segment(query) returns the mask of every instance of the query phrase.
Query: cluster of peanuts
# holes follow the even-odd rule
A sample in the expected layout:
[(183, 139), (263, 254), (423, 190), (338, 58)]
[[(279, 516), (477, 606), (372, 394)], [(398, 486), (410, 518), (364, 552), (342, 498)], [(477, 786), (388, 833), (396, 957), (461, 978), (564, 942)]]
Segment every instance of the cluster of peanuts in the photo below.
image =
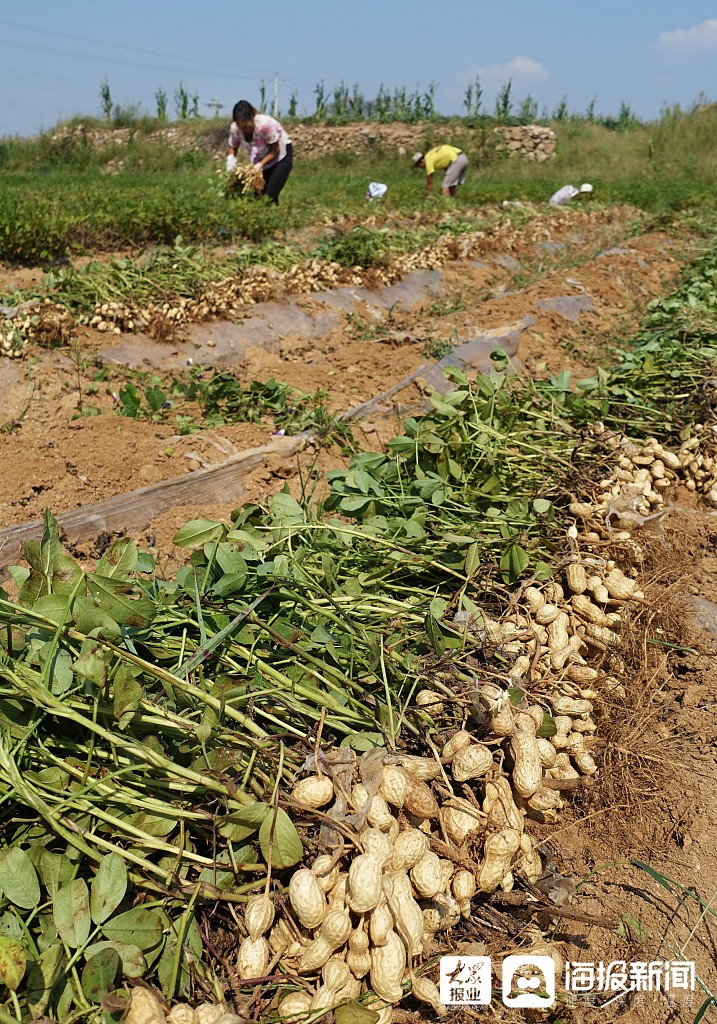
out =
[[(304, 989), (291, 991), (279, 1001), (279, 1012), (302, 1022), (317, 1012), (371, 991), (384, 1024), (391, 1020), (391, 1010), (408, 991), (442, 1015), (446, 1012), (434, 982), (417, 972), (438, 936), (471, 915), (471, 900), (498, 891), (511, 892), (517, 875), (534, 884), (544, 872), (538, 844), (525, 828), (529, 821), (554, 822), (564, 802), (561, 792), (598, 770), (590, 748), (597, 727), (592, 717), (595, 702), (620, 689), (620, 682), (588, 664), (585, 656), (617, 644), (624, 608), (643, 598), (636, 581), (609, 563), (597, 567), (576, 557), (565, 568), (565, 582), (524, 588), (517, 611), (502, 621), (465, 622), (466, 627), (483, 633), (488, 646), (513, 662), (504, 683), (480, 682), (461, 696), (467, 709), (462, 727), (452, 730), (434, 758), (383, 753), (379, 774), (365, 775), (357, 758), (349, 792), (343, 794), (352, 813), (360, 817), (352, 850), (321, 854), (293, 873), (287, 887), (290, 910), (275, 922), (275, 905), (268, 895), (255, 896), (245, 908), (245, 934), (237, 959), (241, 979), (263, 977), (277, 960), (307, 981)], [(338, 804), (344, 783), (327, 773), (300, 778), (291, 793), (294, 804), (317, 812)], [(424, 688), (416, 696), (416, 712), (439, 727), (448, 705), (445, 694)], [(531, 696), (514, 705), (511, 696), (529, 679)]]
[[(113, 301), (97, 303), (93, 314), (78, 316), (76, 322), (69, 310), (47, 299), (40, 309), (44, 320), (39, 323), (37, 315), (6, 325), (0, 332), (0, 352), (12, 358), (20, 358), (27, 343), (34, 342), (45, 345), (64, 343), (68, 340), (76, 323), (87, 325), (103, 333), (119, 334), (136, 331), (147, 331), (150, 335), (165, 336), (179, 325), (225, 316), (242, 315), (242, 307), (269, 299), (278, 292), (286, 294), (301, 294), (349, 285), (358, 286), (364, 284), (366, 272), (359, 267), (349, 268), (317, 258), (312, 258), (282, 273), (257, 265), (232, 278), (207, 285), (203, 293), (195, 298), (179, 298), (173, 302), (151, 303), (143, 307), (129, 302)], [(458, 239), (446, 235), (414, 252), (393, 255), (386, 266), (369, 270), (371, 284), (389, 286), (411, 271), (437, 268), (450, 260), (474, 258), (484, 250), (485, 233), (476, 232)], [(261, 173), (250, 164), (238, 166), (232, 177), (242, 192), (255, 190)], [(502, 238), (511, 227), (499, 224), (494, 233)]]
[(0, 329), (0, 350), (2, 354), (10, 358), (18, 358), (22, 355), (22, 351), (26, 342), (27, 334), (32, 322), (28, 316), (21, 321), (17, 323), (10, 319), (6, 319)]
[(20, 358), (28, 342), (32, 341), (47, 347), (66, 343), (71, 339), (75, 321), (69, 310), (47, 300), (43, 303), (33, 305), (29, 311), (14, 317), (7, 317), (0, 328), (0, 353), (10, 358)]
[[(238, 974), (243, 979), (263, 977), (278, 959), (292, 972), (310, 980), (302, 990), (289, 992), (279, 1001), (279, 1012), (301, 1022), (319, 1011), (372, 992), (382, 1024), (391, 1022), (391, 1007), (402, 1001), (407, 984), (415, 998), (431, 1005), (438, 1015), (446, 1014), (435, 983), (417, 972), (422, 958), (429, 955), (436, 937), (470, 916), (474, 896), (512, 890), (516, 873), (535, 883), (543, 871), (536, 841), (525, 830), (526, 817), (532, 813), (530, 800), (540, 794), (544, 771), (551, 777), (564, 777), (553, 743), (535, 738), (545, 712), (538, 706), (516, 709), (499, 689), (486, 683), (475, 691), (476, 717), (485, 723), (486, 744), (466, 729), (455, 731), (436, 758), (384, 753), (379, 774), (362, 775), (360, 761), (356, 761), (357, 778), (347, 795), (348, 806), (360, 820), (351, 852), (323, 853), (293, 873), (288, 884), (289, 911), (275, 923), (275, 904), (267, 894), (254, 897), (245, 907), (244, 926), (247, 934), (238, 951)], [(292, 790), (293, 802), (308, 810), (326, 809), (337, 796), (338, 781), (326, 774), (303, 777)], [(437, 720), (443, 715), (443, 697), (425, 689), (417, 697), (418, 708)], [(507, 743), (506, 757), (512, 767), (510, 780), (504, 775), (488, 744)], [(575, 721), (587, 722), (590, 703), (566, 702)], [(471, 799), (453, 795), (453, 786), (469, 783)], [(569, 740), (569, 757), (587, 757)], [(432, 782), (438, 783), (439, 803)]]
[(269, 299), (274, 292), (278, 274), (270, 268), (257, 265), (250, 268), (242, 274), (208, 285), (204, 292), (197, 298), (178, 297), (174, 302), (165, 302), (142, 307), (119, 302), (97, 303), (93, 317), (82, 317), (78, 320), (103, 333), (108, 332), (116, 334), (138, 330), (156, 334), (158, 324), (170, 326), (202, 321), (227, 314), (235, 316), (240, 314), (245, 306)]
[[(667, 450), (656, 438), (649, 438), (641, 444), (637, 444), (624, 435), (607, 431), (602, 423), (593, 425), (593, 432), (615, 450), (616, 464), (613, 474), (599, 482), (600, 493), (592, 503), (574, 502), (570, 505), (570, 512), (586, 520), (601, 515), (609, 525), (629, 528), (660, 512), (664, 505), (667, 490), (681, 483), (688, 491), (697, 492), (713, 507), (717, 507), (717, 458), (713, 455), (715, 439), (711, 431), (700, 430), (682, 443), (676, 451)], [(628, 536), (623, 532), (611, 534), (613, 539), (625, 540)]]
[(138, 306), (132, 306), (119, 302), (113, 301), (105, 303), (97, 303), (93, 317), (80, 317), (78, 322), (85, 323), (103, 333), (108, 331), (117, 334), (127, 331), (142, 330), (147, 326), (148, 318)]
[(233, 172), (230, 173), (227, 183), (227, 191), (234, 192), (245, 195), (252, 193), (263, 193), (265, 187), (265, 183), (262, 171), (254, 165), (247, 162), (242, 162), (237, 165)]
[(360, 285), (364, 282), (360, 268), (347, 268), (335, 262), (328, 261), (318, 258), (310, 258), (299, 265), (289, 268), (282, 277), (283, 288), (287, 294), (298, 294), (315, 291), (326, 291), (332, 288), (347, 285)]
[(231, 1012), (226, 1004), (202, 1003), (194, 1007), (186, 1003), (177, 1003), (167, 1012), (165, 1006), (153, 989), (143, 986), (135, 986), (130, 991), (128, 1011), (124, 1019), (125, 1024), (245, 1024), (246, 1019)]
[[(609, 525), (615, 524), (618, 528), (631, 526), (659, 513), (665, 502), (665, 494), (680, 478), (689, 481), (692, 463), (698, 468), (694, 450), (699, 444), (699, 438), (695, 437), (686, 442), (677, 453), (668, 450), (654, 437), (638, 445), (622, 434), (609, 432), (600, 422), (593, 426), (593, 433), (601, 438), (615, 452), (615, 467), (611, 474), (598, 484), (600, 492), (591, 503), (573, 502), (569, 510), (578, 517), (589, 518), (601, 513)], [(696, 484), (687, 483), (688, 488), (695, 489)]]

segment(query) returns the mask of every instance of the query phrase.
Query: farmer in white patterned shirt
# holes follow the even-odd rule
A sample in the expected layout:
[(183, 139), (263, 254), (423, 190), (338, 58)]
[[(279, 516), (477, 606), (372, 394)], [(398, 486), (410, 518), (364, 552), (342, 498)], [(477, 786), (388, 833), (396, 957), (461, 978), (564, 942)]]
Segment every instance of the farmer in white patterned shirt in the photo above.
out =
[(241, 147), (248, 155), (251, 163), (262, 171), (265, 184), (264, 193), (274, 204), (278, 203), (278, 197), (288, 178), (293, 165), (293, 153), (291, 140), (282, 125), (273, 117), (261, 113), (246, 100), (241, 100), (233, 107), (233, 121), (230, 129), (226, 167), (229, 172), (237, 167), (236, 152)]

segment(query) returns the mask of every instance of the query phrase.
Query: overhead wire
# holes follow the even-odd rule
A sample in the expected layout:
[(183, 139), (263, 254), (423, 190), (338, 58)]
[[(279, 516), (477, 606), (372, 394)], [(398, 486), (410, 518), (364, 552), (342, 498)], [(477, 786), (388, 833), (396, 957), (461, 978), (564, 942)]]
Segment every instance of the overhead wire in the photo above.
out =
[[(253, 75), (260, 75), (266, 78), (274, 78), (277, 72), (258, 68), (242, 67), (240, 72), (232, 65), (222, 64), (211, 61), (132, 46), (115, 42), (109, 42), (72, 34), (25, 25), (0, 19), (0, 25), (88, 43), (91, 45), (109, 47), (113, 50), (123, 50), (180, 61), (184, 64), (190, 63), (210, 65), (211, 71), (191, 69), (193, 74), (211, 75), (215, 77), (225, 77), (251, 79)], [(0, 40), (0, 45), (44, 52), (50, 55), (69, 56), (74, 58), (98, 60), (126, 66), (145, 67), (152, 70), (189, 71), (189, 68), (163, 68), (158, 66), (126, 61), (116, 58), (84, 53), (80, 54), (41, 47), (31, 43)], [(309, 82), (290, 76), (278, 75), (279, 80), (284, 83), (311, 87)], [(221, 68), (226, 69), (226, 73), (216, 70)]]
[[(114, 41), (110, 42), (53, 30), (43, 29), (36, 26), (29, 26), (0, 19), (0, 25), (78, 41), (88, 43), (92, 45), (109, 47), (113, 50), (119, 49), (154, 56), (165, 57), (172, 60), (179, 60), (185, 63), (191, 63), (210, 64), (213, 68), (222, 67), (228, 71), (232, 70), (233, 66), (220, 64), (214, 61), (203, 60), (196, 57), (190, 57), (132, 46)], [(244, 68), (244, 70), (256, 74), (270, 74), (264, 69)]]

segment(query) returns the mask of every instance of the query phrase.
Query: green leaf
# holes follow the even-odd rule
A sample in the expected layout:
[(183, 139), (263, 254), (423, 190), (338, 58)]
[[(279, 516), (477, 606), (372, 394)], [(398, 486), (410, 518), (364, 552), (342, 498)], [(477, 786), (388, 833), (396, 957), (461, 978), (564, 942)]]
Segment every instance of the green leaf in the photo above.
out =
[(367, 1007), (354, 1000), (349, 1000), (336, 1007), (334, 1011), (334, 1016), (335, 1024), (376, 1024), (380, 1016), (378, 1012)]
[(101, 861), (97, 873), (91, 882), (90, 899), (90, 912), (92, 920), (95, 924), (101, 924), (111, 916), (120, 904), (125, 895), (127, 888), (127, 871), (125, 863), (118, 853), (111, 853), (104, 856)]
[(199, 519), (187, 523), (172, 537), (172, 543), (177, 546), (190, 549), (202, 547), (205, 543), (222, 538), (226, 533), (226, 527), (222, 522)]
[(86, 963), (81, 973), (81, 983), (82, 989), (87, 999), (94, 1003), (99, 1003), (108, 991), (114, 988), (120, 977), (121, 973), (122, 961), (117, 951), (110, 947), (106, 947), (93, 955)]
[(53, 565), (52, 582), (52, 590), (54, 594), (69, 596), (74, 590), (78, 581), (83, 574), (83, 570), (73, 558), (61, 551), (55, 558)]
[(465, 562), (465, 574), (471, 578), (480, 566), (480, 556), (481, 550), (478, 542), (474, 542), (469, 547), (466, 553)]
[(371, 505), (372, 499), (365, 497), (347, 497), (340, 501), (339, 506), (343, 512), (350, 513), (354, 513), (359, 512), (367, 508)]
[(126, 728), (140, 705), (144, 695), (144, 690), (142, 686), (132, 673), (128, 666), (121, 666), (113, 679), (113, 716), (119, 723), (120, 730)]
[(48, 588), (47, 581), (42, 574), (32, 570), (20, 589), (19, 594), (19, 601), (25, 607), (32, 608), (39, 597), (48, 594)]
[(303, 509), (299, 503), (289, 494), (282, 491), (274, 496), (269, 502), (269, 506), (273, 519), (277, 525), (286, 527), (305, 523), (305, 514)]
[(88, 588), (99, 607), (118, 623), (141, 628), (147, 626), (153, 619), (156, 611), (155, 604), (148, 595), (140, 593), (124, 581), (116, 580), (112, 577), (106, 577), (95, 573), (88, 576)]
[(235, 810), (223, 820), (251, 828), (252, 831), (256, 831), (272, 811), (271, 805), (260, 802), (255, 802), (239, 809)]
[(670, 880), (665, 877), (665, 876), (642, 861), (636, 859), (631, 861), (632, 864), (647, 873), (664, 888), (671, 894), (673, 890), (670, 884)]
[(298, 863), (303, 855), (303, 845), (294, 825), (286, 812), (278, 807), (272, 835), (272, 815), (267, 815), (259, 830), (259, 845), (264, 859), (268, 862), (271, 853), (271, 863), (274, 868), (280, 869), (292, 866)]
[(136, 544), (130, 538), (117, 538), (97, 562), (96, 571), (101, 575), (106, 577), (125, 578), (136, 570), (138, 555)]
[(122, 962), (122, 972), (127, 977), (142, 977), (147, 969), (147, 963), (144, 955), (137, 945), (120, 942), (107, 940), (90, 944), (85, 950), (85, 957), (89, 958), (104, 949), (111, 948), (117, 952)]
[(230, 575), (240, 577), (246, 577), (248, 569), (247, 563), (234, 545), (224, 542), (217, 546), (216, 556), (216, 561), (225, 575)]
[(7, 571), (8, 573), (14, 581), (19, 591), (30, 576), (30, 569), (26, 566), (8, 566)]
[(49, 1003), (51, 992), (59, 973), (60, 966), (64, 953), (63, 947), (58, 941), (54, 942), (44, 950), (36, 961), (30, 963), (27, 973), (26, 992), (28, 1008), (34, 1020), (43, 1015)]
[(143, 952), (152, 949), (161, 941), (163, 932), (163, 918), (160, 910), (140, 906), (112, 918), (103, 925), (102, 930), (106, 938), (115, 941), (137, 945)]
[(618, 920), (618, 929), (622, 928), (623, 933), (620, 937), (625, 937), (624, 931), (627, 930), (627, 934), (633, 941), (645, 942), (649, 940), (649, 933), (642, 923), (631, 914), (624, 914)]
[(445, 645), (443, 636), (438, 623), (434, 616), (429, 611), (424, 620), (424, 628), (434, 650), (439, 655), (445, 653)]
[(112, 637), (121, 634), (120, 626), (112, 617), (100, 608), (96, 600), (91, 597), (81, 596), (76, 599), (73, 605), (73, 617), (78, 630), (86, 635), (93, 634), (96, 629), (98, 635), (105, 637)]
[(245, 826), (226, 819), (221, 821), (217, 826), (219, 834), (225, 839), (233, 843), (240, 842), (251, 835), (256, 832), (257, 826)]
[(14, 905), (23, 909), (35, 909), (40, 901), (40, 885), (34, 865), (26, 852), (18, 847), (12, 847), (0, 857), (0, 888), (8, 900)]
[(359, 751), (364, 751), (380, 747), (385, 746), (385, 740), (382, 734), (377, 732), (359, 732), (348, 735), (341, 741), (340, 746), (344, 748), (347, 747)]
[(221, 891), (233, 888), (235, 884), (235, 875), (233, 871), (225, 870), (220, 870), (210, 867), (206, 867), (200, 873), (198, 877), (198, 881), (202, 881), (216, 888)]
[(52, 593), (54, 594), (47, 594), (38, 598), (33, 605), (33, 611), (44, 618), (57, 625), (66, 618), (68, 600), (67, 595)]
[(550, 714), (545, 713), (541, 724), (536, 733), (537, 738), (549, 739), (557, 733), (557, 727), (554, 719)]
[(0, 936), (0, 982), (13, 992), (17, 989), (24, 976), (27, 962), (26, 952), (20, 942), (15, 939), (5, 936)]
[(60, 649), (56, 649), (52, 661), (52, 673), (50, 683), (51, 692), (56, 695), (64, 693), (71, 687), (73, 679), (72, 664), (72, 657), (68, 651)]
[(89, 904), (89, 893), (86, 882), (82, 879), (74, 879), (70, 884), (60, 888), (55, 895), (53, 902), (53, 917), (59, 934), (65, 945), (73, 949), (83, 946), (89, 935), (91, 924)]
[(169, 812), (167, 816), (161, 815), (154, 815), (144, 811), (138, 811), (122, 816), (124, 820), (133, 827), (153, 837), (165, 837), (171, 834), (177, 826), (177, 818)]
[(86, 650), (73, 664), (73, 669), (76, 674), (86, 679), (98, 687), (103, 687), (105, 682), (108, 666), (105, 656), (101, 649), (96, 647), (93, 647)]
[(553, 509), (552, 503), (546, 499), (540, 498), (533, 499), (533, 509), (538, 516), (545, 516)]
[(51, 574), (56, 559), (62, 552), (59, 536), (59, 528), (55, 518), (49, 509), (45, 509), (43, 518), (44, 522), (43, 532), (40, 544), (40, 554), (41, 564), (38, 569), (48, 578)]
[(717, 1006), (717, 998), (711, 995), (709, 995), (705, 1000), (693, 1020), (691, 1024), (700, 1024), (711, 1006)]
[(54, 989), (51, 995), (53, 1007), (53, 1015), (56, 1020), (61, 1021), (66, 1021), (71, 1015), (71, 1011), (75, 1001), (75, 990), (68, 976), (63, 972), (59, 976), (55, 984)]
[[(44, 849), (39, 858), (38, 869), (43, 882), (51, 898), (53, 898), (60, 886), (71, 880), (74, 874), (75, 868), (72, 862), (68, 857)], [(58, 786), (58, 791), (62, 788)]]
[(10, 911), (6, 911), (0, 915), (0, 935), (11, 938), (22, 940), (25, 935), (23, 925), (17, 916)]

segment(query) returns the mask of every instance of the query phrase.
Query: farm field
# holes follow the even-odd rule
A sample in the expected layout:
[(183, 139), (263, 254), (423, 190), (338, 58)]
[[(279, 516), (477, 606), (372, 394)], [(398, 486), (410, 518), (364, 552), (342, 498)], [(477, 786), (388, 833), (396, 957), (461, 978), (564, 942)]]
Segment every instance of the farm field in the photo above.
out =
[[(332, 1007), (336, 1024), (410, 1024), (446, 1016), (437, 992), (439, 956), (538, 954), (555, 962), (559, 993), (552, 1009), (497, 1009), (497, 1020), (676, 1022), (717, 1019), (715, 797), (717, 585), (714, 377), (717, 260), (707, 158), (693, 174), (665, 166), (625, 182), (591, 133), (584, 152), (567, 136), (557, 170), (481, 162), (459, 202), (421, 201), (422, 182), (389, 153), (297, 168), (278, 210), (222, 195), (212, 156), (177, 177), (177, 239), (157, 175), (146, 177), (148, 222), (110, 220), (132, 193), (125, 176), (13, 169), (3, 219), (34, 208), (0, 270), (5, 339), (0, 365), (0, 789), (4, 851), (0, 863), (0, 1021), (119, 1021), (129, 1002), (175, 1024), (317, 1020)], [(694, 963), (695, 989), (664, 992), (569, 989), (565, 965), (685, 961)], [(561, 182), (587, 178), (588, 155), (598, 162), (595, 193), (554, 209), (545, 200)], [(367, 204), (361, 190), (379, 170), (391, 184), (386, 203)], [(449, 1021), (480, 1019), (475, 1009), (449, 1009)]]

